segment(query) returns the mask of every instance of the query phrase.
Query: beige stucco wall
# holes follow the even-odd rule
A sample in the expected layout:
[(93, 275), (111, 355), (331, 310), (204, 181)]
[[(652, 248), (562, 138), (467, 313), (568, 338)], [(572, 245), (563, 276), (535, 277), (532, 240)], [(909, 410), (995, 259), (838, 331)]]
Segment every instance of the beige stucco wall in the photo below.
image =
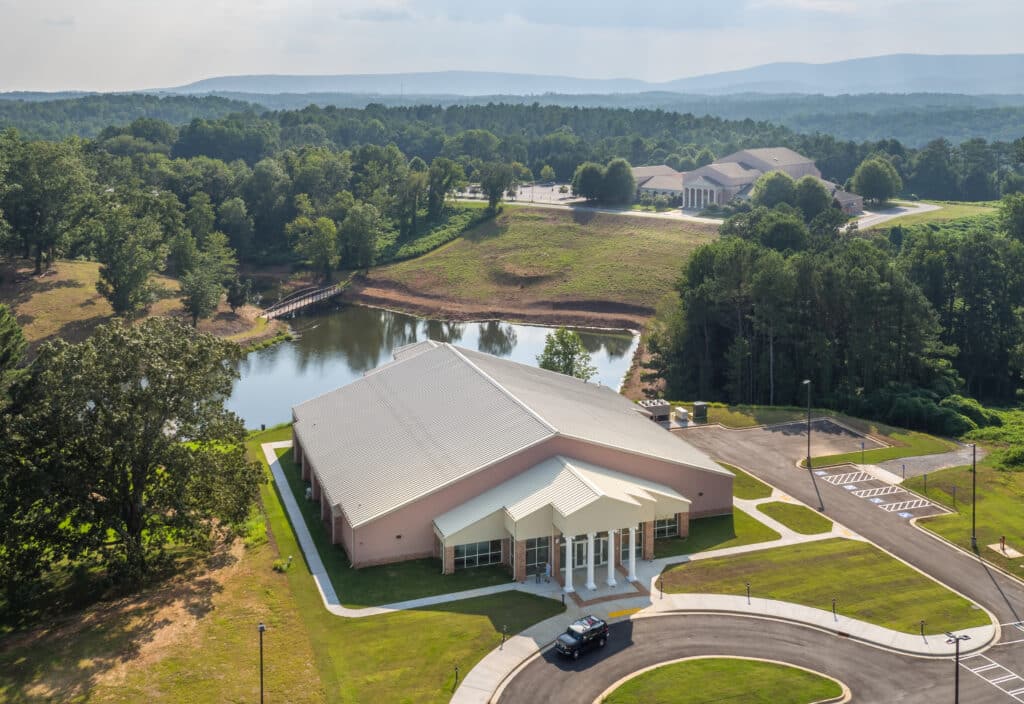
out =
[[(355, 565), (362, 566), (432, 554), (434, 537), (433, 522), (434, 518), (550, 457), (559, 454), (589, 462), (614, 470), (664, 484), (674, 489), (691, 501), (690, 518), (728, 513), (732, 511), (732, 477), (680, 466), (669, 462), (590, 444), (571, 438), (555, 437), (507, 458), (473, 475), (424, 497), (370, 523), (355, 529), (355, 545), (350, 546), (347, 532), (343, 537), (346, 550)], [(536, 535), (518, 535), (519, 540), (551, 534), (551, 522), (542, 525), (538, 523)], [(478, 536), (478, 540), (506, 538), (508, 534), (502, 521), (498, 534), (491, 536)], [(628, 524), (628, 519), (617, 523), (610, 519), (600, 530)]]

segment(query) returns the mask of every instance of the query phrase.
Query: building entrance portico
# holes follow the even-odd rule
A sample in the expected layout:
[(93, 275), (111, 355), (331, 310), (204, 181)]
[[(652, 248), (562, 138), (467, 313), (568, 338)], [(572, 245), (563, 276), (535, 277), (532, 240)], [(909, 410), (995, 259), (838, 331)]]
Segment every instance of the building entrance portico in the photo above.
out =
[[(586, 536), (577, 536), (574, 540), (574, 553), (573, 568), (580, 568), (586, 567), (587, 563), (587, 549), (588, 545)], [(594, 566), (607, 565), (609, 557), (609, 543), (607, 535), (597, 537), (594, 542), (595, 548), (595, 553)]]

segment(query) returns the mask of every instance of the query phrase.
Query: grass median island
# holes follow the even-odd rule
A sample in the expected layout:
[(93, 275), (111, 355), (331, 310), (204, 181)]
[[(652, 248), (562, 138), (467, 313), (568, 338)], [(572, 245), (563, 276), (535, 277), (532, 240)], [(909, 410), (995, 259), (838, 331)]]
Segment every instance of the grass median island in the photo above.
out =
[(731, 515), (718, 516), (696, 519), (690, 522), (690, 535), (684, 539), (678, 537), (659, 539), (655, 540), (655, 558), (692, 554), (705, 551), (777, 540), (781, 537), (778, 533), (739, 509), (734, 508)]
[(294, 463), (292, 449), (278, 449), (277, 454), (286, 477), (340, 601), (347, 607), (355, 608), (385, 604), (476, 588), (508, 583), (511, 579), (508, 568), (496, 565), (456, 571), (453, 575), (441, 575), (441, 560), (428, 558), (357, 569), (352, 568), (342, 547), (331, 543), (329, 529), (321, 519), (319, 504), (305, 499), (306, 482), (302, 481), (299, 467)]
[[(448, 702), (454, 687), (454, 665), (458, 665), (462, 676), (500, 642), (503, 625), (511, 635), (565, 610), (558, 601), (512, 592), (443, 604), (430, 608), (355, 619), (338, 618), (327, 613), (305, 562), (273, 481), (261, 486), (261, 494), (273, 538), (281, 556), (295, 555), (294, 564), (285, 574), (300, 616), (299, 626), (305, 629), (313, 646), (313, 659), (328, 702)], [(248, 444), (252, 457), (263, 457), (259, 444), (290, 438), (290, 428), (282, 427), (251, 435)]]
[[(978, 463), (976, 520), (977, 521), (978, 555), (1024, 579), (1024, 558), (1012, 559), (986, 546), (999, 543), (999, 538), (1005, 535), (1008, 547), (1024, 553), (1024, 471), (999, 471), (986, 461)], [(953, 513), (925, 518), (918, 521), (918, 525), (967, 550), (971, 550), (971, 493), (972, 479), (970, 466), (961, 466), (928, 473), (926, 493), (924, 478), (919, 476), (907, 480), (904, 485), (930, 499), (951, 509)], [(953, 493), (956, 486), (957, 501), (954, 506)]]
[(735, 476), (733, 484), (733, 495), (738, 498), (748, 500), (753, 500), (770, 497), (772, 493), (772, 488), (754, 477), (748, 473), (732, 465), (721, 462), (717, 463), (734, 473)]
[(785, 502), (777, 501), (757, 505), (757, 510), (781, 523), (795, 532), (806, 535), (825, 533), (832, 530), (832, 522), (818, 513), (802, 505)]
[(836, 681), (802, 669), (781, 664), (737, 658), (712, 657), (692, 659), (665, 665), (641, 674), (626, 682), (601, 701), (605, 704), (709, 704), (734, 701), (749, 704), (808, 704), (837, 697), (842, 694), (842, 688)]
[(925, 620), (927, 632), (932, 633), (987, 625), (989, 620), (985, 612), (926, 576), (867, 543), (843, 539), (829, 539), (731, 556), (707, 559), (667, 568), (662, 574), (665, 592), (745, 595), (745, 583), (750, 581), (752, 597), (790, 602), (825, 610), (831, 610), (831, 600), (835, 597), (839, 614), (905, 633), (920, 633), (920, 620)]
[[(811, 458), (814, 467), (819, 467), (847, 463), (862, 463), (875, 464), (886, 461), (908, 457), (941, 453), (950, 451), (956, 448), (955, 444), (943, 439), (920, 432), (897, 429), (882, 425), (881, 433), (892, 445), (888, 447), (866, 449), (863, 453), (859, 450), (851, 452)], [(874, 432), (855, 427), (860, 432)], [(880, 424), (870, 426), (879, 431)], [(801, 460), (801, 466), (806, 467), (806, 460)], [(867, 423), (863, 420), (859, 425)]]

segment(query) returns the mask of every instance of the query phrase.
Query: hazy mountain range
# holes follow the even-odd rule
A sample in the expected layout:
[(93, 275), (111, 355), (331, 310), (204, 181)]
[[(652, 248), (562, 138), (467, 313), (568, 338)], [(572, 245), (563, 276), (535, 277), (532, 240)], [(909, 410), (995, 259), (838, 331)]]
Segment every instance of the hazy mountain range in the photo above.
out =
[(697, 76), (662, 82), (650, 82), (627, 78), (593, 79), (551, 75), (464, 71), (382, 74), (306, 75), (254, 75), (214, 77), (177, 87), (160, 89), (160, 92), (189, 94), (220, 93), (276, 94), (287, 93), (348, 93), (402, 95), (446, 95), (450, 96), (570, 94), (629, 94), (655, 91), (715, 95), (738, 93), (793, 93), (830, 95), (876, 93), (1024, 94), (1024, 54), (992, 55), (933, 55), (897, 54), (820, 64), (800, 63), (772, 63), (745, 69)]

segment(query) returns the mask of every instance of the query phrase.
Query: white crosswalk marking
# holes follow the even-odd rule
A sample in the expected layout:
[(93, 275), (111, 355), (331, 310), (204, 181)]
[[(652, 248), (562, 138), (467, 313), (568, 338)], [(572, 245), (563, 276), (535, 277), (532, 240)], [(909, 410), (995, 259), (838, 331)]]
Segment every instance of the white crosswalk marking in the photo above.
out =
[(895, 493), (907, 493), (902, 487), (896, 486), (886, 486), (884, 487), (856, 490), (852, 492), (855, 496), (862, 498), (868, 498), (887, 495)]
[[(1015, 700), (1024, 703), (1024, 687), (1017, 687), (1024, 678), (983, 654), (976, 653), (960, 659), (960, 665), (986, 682)], [(978, 666), (979, 662), (984, 663)]]
[(834, 485), (838, 485), (866, 481), (873, 479), (871, 475), (865, 472), (854, 472), (852, 473), (848, 473), (833, 475), (825, 477), (825, 481)]
[(880, 505), (879, 507), (888, 512), (901, 511), (932, 506), (929, 501), (922, 499), (914, 499), (912, 500), (904, 501)]

